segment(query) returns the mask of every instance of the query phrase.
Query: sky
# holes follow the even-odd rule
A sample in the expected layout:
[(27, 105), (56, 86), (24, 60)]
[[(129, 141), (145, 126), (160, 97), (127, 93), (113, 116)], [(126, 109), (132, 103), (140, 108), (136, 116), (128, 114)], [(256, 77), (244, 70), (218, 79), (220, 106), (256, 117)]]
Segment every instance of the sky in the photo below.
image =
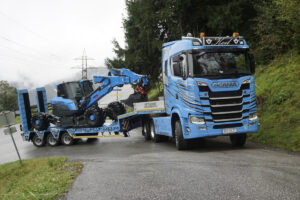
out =
[(84, 48), (88, 56), (95, 59), (88, 62), (91, 66), (100, 67), (105, 67), (104, 62), (105, 58), (114, 56), (112, 49), (113, 47), (111, 42), (115, 38), (119, 41), (121, 46), (124, 46), (124, 31), (122, 27), (122, 20), (126, 15), (125, 4), (125, 0), (111, 0), (107, 1), (101, 0), (0, 0), (0, 80), (4, 80), (21, 83), (25, 87), (37, 87), (73, 76), (82, 70), (70, 68), (81, 65), (81, 61), (74, 59), (82, 55)]

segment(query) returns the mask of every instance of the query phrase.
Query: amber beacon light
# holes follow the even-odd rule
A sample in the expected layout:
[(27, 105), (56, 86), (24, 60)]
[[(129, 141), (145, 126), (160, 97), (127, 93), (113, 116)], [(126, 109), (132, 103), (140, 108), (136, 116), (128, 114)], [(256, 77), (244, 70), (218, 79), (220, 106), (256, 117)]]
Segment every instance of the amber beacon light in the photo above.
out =
[(238, 37), (240, 35), (236, 32), (234, 32), (233, 35), (233, 37)]

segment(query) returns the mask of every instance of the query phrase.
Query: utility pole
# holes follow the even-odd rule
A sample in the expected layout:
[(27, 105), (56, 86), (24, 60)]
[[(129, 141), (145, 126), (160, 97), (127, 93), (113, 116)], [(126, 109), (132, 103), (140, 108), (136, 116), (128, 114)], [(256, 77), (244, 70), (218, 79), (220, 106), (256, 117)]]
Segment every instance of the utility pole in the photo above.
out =
[(74, 59), (76, 60), (80, 60), (82, 61), (82, 65), (80, 67), (72, 67), (72, 69), (78, 69), (80, 68), (82, 71), (82, 80), (84, 80), (88, 78), (88, 74), (87, 72), (88, 68), (90, 69), (94, 69), (97, 67), (88, 67), (87, 60), (94, 60), (93, 58), (89, 57), (87, 57), (85, 49), (84, 48), (83, 55), (80, 57)]

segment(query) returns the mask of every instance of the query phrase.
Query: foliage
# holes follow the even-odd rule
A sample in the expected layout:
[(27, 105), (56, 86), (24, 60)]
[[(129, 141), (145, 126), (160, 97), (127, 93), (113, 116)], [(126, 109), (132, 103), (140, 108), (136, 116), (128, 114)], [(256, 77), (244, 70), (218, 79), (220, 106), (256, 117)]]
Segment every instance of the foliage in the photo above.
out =
[(8, 82), (6, 81), (0, 81), (0, 111), (14, 111), (18, 109), (17, 98), (17, 89), (13, 87), (9, 86)]
[(289, 53), (275, 60), (267, 66), (259, 66), (256, 76), (256, 93), (258, 102), (259, 120), (261, 125), (259, 128), (259, 132), (252, 135), (250, 135), (250, 139), (266, 144), (280, 147), (295, 151), (300, 151), (300, 94), (297, 89), (300, 88), (300, 80), (299, 82), (300, 72), (299, 68), (300, 64), (300, 56), (293, 52), (289, 52)]
[(161, 56), (162, 44), (169, 41), (176, 40), (190, 32), (197, 36), (204, 31), (210, 35), (230, 35), (235, 31), (239, 31), (243, 36), (251, 37), (251, 33), (249, 33), (249, 26), (254, 23), (252, 20), (256, 15), (252, 1), (246, 0), (231, 1), (227, 0), (222, 1), (216, 0), (204, 0), (200, 1), (194, 0), (167, 0), (163, 1), (155, 0), (127, 0), (126, 4), (128, 16), (123, 22), (125, 33), (126, 46), (122, 49), (116, 40), (113, 41), (116, 57), (112, 59), (106, 58), (106, 66), (118, 68), (125, 67), (139, 73), (150, 75), (152, 82), (156, 82), (161, 72)]
[(63, 157), (58, 157), (56, 158), (48, 158), (25, 160), (23, 161), (23, 165), (20, 165), (18, 161), (13, 162), (4, 164), (0, 166), (0, 199), (52, 199), (60, 197), (64, 194), (71, 185), (76, 177), (80, 172), (82, 167), (82, 163), (72, 162), (67, 162), (67, 159)]
[(273, 59), (277, 56), (288, 51), (293, 48), (297, 49), (300, 54), (300, 18), (298, 14), (300, 7), (298, 0), (264, 0), (259, 3), (255, 5), (256, 9), (258, 13), (257, 17), (255, 18), (256, 24), (253, 28), (256, 38), (253, 43), (254, 50), (258, 63), (265, 64), (269, 63)]

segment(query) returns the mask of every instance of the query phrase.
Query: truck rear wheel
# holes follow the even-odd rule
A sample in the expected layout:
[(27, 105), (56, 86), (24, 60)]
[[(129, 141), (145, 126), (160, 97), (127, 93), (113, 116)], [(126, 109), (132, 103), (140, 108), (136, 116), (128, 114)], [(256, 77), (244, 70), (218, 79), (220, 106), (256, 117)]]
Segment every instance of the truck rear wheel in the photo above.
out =
[(147, 120), (143, 120), (142, 125), (142, 129), (143, 135), (146, 141), (147, 141), (151, 140), (151, 137), (149, 121)]
[(168, 139), (168, 137), (167, 136), (159, 135), (155, 133), (155, 128), (153, 120), (152, 119), (149, 123), (149, 130), (150, 134), (149, 134), (152, 141), (156, 143), (163, 142), (163, 141), (167, 141)]
[(178, 150), (184, 150), (188, 149), (188, 141), (184, 140), (183, 136), (181, 123), (180, 120), (177, 120), (175, 123), (175, 131), (174, 129), (175, 135), (175, 140), (176, 146)]
[(73, 144), (74, 143), (74, 139), (66, 132), (62, 134), (61, 139), (62, 144), (69, 146)]
[(230, 135), (230, 140), (232, 144), (232, 146), (237, 147), (243, 147), (245, 145), (247, 137), (247, 134), (240, 134), (236, 135)]
[(51, 133), (50, 132), (47, 136), (46, 140), (48, 145), (54, 147), (52, 146), (57, 146), (59, 144), (59, 140), (55, 139)]
[(44, 138), (42, 139), (38, 137), (35, 133), (32, 134), (34, 134), (32, 138), (32, 140), (33, 144), (37, 147), (41, 147), (45, 145), (45, 141)]

